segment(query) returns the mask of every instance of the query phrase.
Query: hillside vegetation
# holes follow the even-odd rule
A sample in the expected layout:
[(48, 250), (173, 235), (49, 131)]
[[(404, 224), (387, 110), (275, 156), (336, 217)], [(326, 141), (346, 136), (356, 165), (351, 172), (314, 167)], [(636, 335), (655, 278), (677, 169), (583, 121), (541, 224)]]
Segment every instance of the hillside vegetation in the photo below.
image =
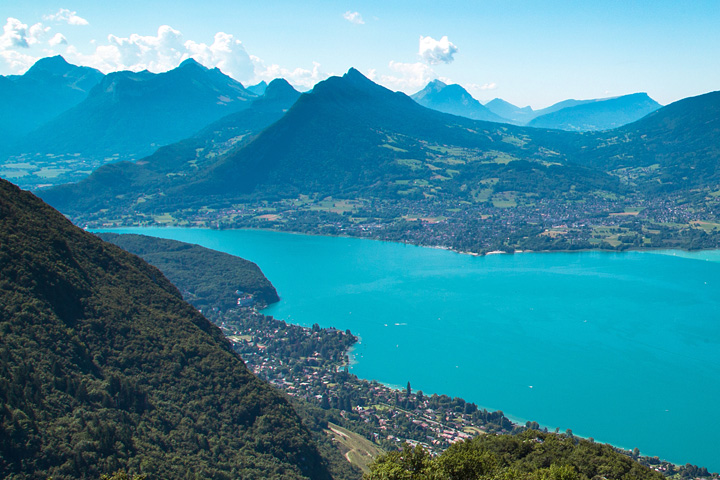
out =
[(131, 234), (98, 233), (99, 237), (139, 256), (162, 271), (172, 283), (180, 289), (186, 301), (203, 310), (214, 307), (226, 309), (236, 305), (237, 291), (251, 294), (259, 305), (267, 305), (279, 301), (276, 290), (263, 274), (256, 264), (241, 258), (192, 244), (171, 240)]
[(370, 480), (573, 480), (605, 479), (610, 480), (662, 480), (663, 476), (614, 450), (610, 445), (595, 443), (589, 440), (581, 440), (569, 435), (561, 435), (530, 430), (515, 436), (505, 435), (487, 435), (454, 444), (439, 456), (432, 457), (420, 447), (414, 448), (406, 445), (402, 451), (390, 452), (378, 458), (370, 467), (371, 471), (365, 478)]
[(12, 479), (57, 479), (98, 478), (121, 469), (155, 478), (331, 478), (310, 435), (285, 398), (251, 374), (220, 331), (181, 298), (179, 291), (158, 270), (137, 257), (80, 230), (40, 200), (5, 181), (0, 181), (0, 438), (0, 477)]

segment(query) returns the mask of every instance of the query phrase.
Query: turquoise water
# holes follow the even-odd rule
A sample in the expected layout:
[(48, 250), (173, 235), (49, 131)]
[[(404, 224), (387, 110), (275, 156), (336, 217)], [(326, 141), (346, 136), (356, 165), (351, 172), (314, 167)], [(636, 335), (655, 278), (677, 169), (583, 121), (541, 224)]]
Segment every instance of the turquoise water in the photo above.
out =
[(298, 324), (348, 328), (361, 337), (352, 371), (360, 377), (395, 385), (411, 384), (414, 390), (459, 396), (488, 409), (499, 409), (518, 421), (533, 420), (551, 428), (572, 429), (574, 433), (679, 463), (693, 463), (720, 471), (720, 412), (717, 407), (720, 395), (720, 252), (661, 252), (521, 254), (475, 257), (434, 249), (367, 240), (309, 236), (260, 231), (151, 228), (112, 231), (141, 233), (191, 242), (256, 261), (283, 299), (265, 313)]

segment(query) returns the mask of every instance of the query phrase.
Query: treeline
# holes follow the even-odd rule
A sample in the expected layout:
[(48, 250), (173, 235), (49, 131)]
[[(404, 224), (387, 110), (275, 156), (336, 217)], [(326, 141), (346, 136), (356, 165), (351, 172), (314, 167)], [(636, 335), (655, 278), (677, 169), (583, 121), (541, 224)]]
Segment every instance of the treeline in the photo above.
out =
[(400, 451), (389, 452), (377, 459), (371, 466), (371, 472), (365, 476), (366, 480), (571, 480), (586, 480), (597, 478), (612, 480), (663, 480), (662, 475), (617, 452), (610, 446), (576, 438), (571, 435), (563, 435), (528, 430), (517, 435), (487, 435), (454, 444), (437, 457), (433, 457), (420, 446), (414, 448), (407, 445)]

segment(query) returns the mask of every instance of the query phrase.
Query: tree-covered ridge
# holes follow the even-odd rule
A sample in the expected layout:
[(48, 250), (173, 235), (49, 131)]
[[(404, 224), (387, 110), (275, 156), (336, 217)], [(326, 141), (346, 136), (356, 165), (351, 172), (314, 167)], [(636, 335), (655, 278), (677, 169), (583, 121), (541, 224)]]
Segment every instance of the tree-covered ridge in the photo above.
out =
[(276, 290), (263, 274), (256, 264), (241, 258), (199, 246), (177, 241), (133, 234), (98, 233), (99, 237), (139, 256), (162, 271), (174, 285), (178, 287), (187, 301), (203, 311), (214, 306), (225, 309), (235, 306), (239, 291), (253, 295), (253, 299), (260, 305), (267, 305), (279, 301)]
[(662, 475), (618, 452), (609, 445), (576, 438), (571, 435), (562, 435), (529, 430), (517, 435), (485, 435), (471, 440), (455, 443), (439, 456), (433, 458), (421, 447), (406, 446), (402, 451), (390, 452), (378, 458), (371, 467), (371, 473), (366, 476), (367, 480), (554, 480), (586, 480), (591, 479), (622, 480), (662, 480)]
[(80, 230), (34, 196), (0, 180), (0, 446), (0, 477), (14, 479), (95, 478), (121, 470), (154, 478), (330, 478), (308, 432), (284, 397), (252, 375), (218, 330), (180, 297), (179, 291), (156, 269), (137, 257)]

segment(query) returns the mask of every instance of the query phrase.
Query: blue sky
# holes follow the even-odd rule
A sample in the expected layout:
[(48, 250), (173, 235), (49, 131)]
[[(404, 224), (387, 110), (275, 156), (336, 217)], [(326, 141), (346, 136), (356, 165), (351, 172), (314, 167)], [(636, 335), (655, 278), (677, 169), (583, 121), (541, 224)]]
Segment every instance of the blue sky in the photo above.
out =
[(93, 66), (106, 72), (122, 69), (165, 71), (190, 56), (208, 66), (216, 66), (247, 85), (282, 75), (302, 90), (331, 75), (339, 75), (352, 66), (390, 89), (414, 93), (434, 78), (462, 85), (483, 102), (498, 96), (520, 106), (541, 108), (567, 98), (597, 98), (645, 91), (662, 104), (720, 89), (720, 0), (672, 1), (533, 1), (529, 0), (455, 1), (359, 1), (351, 2), (266, 0), (262, 1), (216, 0), (209, 2), (186, 1), (26, 0), (2, 0), (0, 19), (5, 25), (0, 40), (0, 75), (22, 73), (39, 57), (61, 53), (72, 63)]

